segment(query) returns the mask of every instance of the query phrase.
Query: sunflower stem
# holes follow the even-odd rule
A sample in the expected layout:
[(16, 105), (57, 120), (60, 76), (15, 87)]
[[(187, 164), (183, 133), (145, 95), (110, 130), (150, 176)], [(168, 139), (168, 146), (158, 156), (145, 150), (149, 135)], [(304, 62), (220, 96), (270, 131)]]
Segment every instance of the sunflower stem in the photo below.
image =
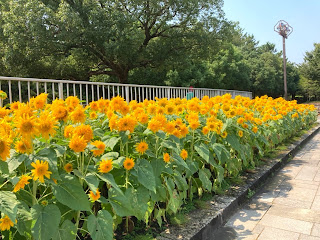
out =
[(156, 134), (156, 139), (155, 152), (156, 158), (158, 158), (158, 146), (159, 138)]
[(36, 193), (37, 195), (37, 188), (38, 184), (36, 180), (35, 182), (33, 179), (33, 197), (32, 202), (34, 206), (37, 202)]
[(79, 228), (80, 217), (81, 211), (78, 211), (77, 214), (76, 221), (76, 225), (75, 225), (77, 228), (78, 230)]
[(191, 161), (193, 159), (194, 149), (194, 138), (195, 130), (192, 131), (192, 135), (191, 150)]
[[(129, 170), (126, 170), (126, 181), (125, 186), (127, 190), (128, 188), (128, 184), (129, 180), (128, 182), (129, 174)], [(126, 220), (126, 230), (128, 234), (129, 232), (129, 218), (127, 215)]]

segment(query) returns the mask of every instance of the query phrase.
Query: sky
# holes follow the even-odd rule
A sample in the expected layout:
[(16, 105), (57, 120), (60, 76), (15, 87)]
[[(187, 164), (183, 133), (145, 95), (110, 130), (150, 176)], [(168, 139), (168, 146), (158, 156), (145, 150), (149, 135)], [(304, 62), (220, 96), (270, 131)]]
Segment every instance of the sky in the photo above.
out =
[(300, 64), (304, 61), (304, 56), (306, 51), (310, 51), (314, 49), (313, 43), (320, 43), (320, 0), (224, 0), (224, 5), (223, 9), (225, 13), (225, 17), (229, 20), (239, 22), (239, 26), (246, 32), (253, 35), (260, 45), (270, 42), (275, 44), (278, 51), (282, 51), (282, 38), (278, 33), (274, 32), (274, 25), (280, 20), (285, 20), (293, 27), (293, 31), (290, 36), (286, 39), (286, 53), (288, 61)]

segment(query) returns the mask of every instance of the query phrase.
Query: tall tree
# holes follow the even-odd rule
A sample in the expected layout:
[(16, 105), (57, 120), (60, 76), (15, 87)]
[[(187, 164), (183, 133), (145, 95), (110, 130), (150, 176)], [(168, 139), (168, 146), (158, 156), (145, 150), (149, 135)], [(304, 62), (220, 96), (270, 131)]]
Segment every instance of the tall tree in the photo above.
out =
[(24, 60), (24, 65), (30, 63), (38, 71), (48, 64), (47, 59), (63, 64), (65, 56), (72, 56), (71, 59), (78, 59), (75, 57), (80, 55), (86, 66), (77, 66), (84, 71), (88, 71), (88, 76), (104, 74), (115, 77), (122, 83), (127, 83), (130, 70), (146, 67), (158, 67), (169, 61), (173, 61), (186, 55), (186, 50), (206, 54), (204, 44), (209, 43), (214, 45), (223, 34), (225, 22), (221, 8), (223, 4), (222, 0), (201, 0), (197, 1), (183, 0), (168, 1), (148, 0), (24, 0), (3, 0), (6, 6), (1, 9), (3, 17), (5, 36), (9, 37), (9, 44), (13, 45), (9, 52), (18, 55), (13, 58)]

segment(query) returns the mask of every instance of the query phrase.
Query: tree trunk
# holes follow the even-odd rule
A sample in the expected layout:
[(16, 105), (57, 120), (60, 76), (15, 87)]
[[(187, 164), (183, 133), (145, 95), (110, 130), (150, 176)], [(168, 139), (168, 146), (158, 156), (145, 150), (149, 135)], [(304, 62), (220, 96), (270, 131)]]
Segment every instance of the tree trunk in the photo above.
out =
[(123, 70), (117, 74), (117, 75), (119, 82), (119, 83), (124, 84), (128, 83), (128, 76), (129, 70), (127, 69), (125, 69)]

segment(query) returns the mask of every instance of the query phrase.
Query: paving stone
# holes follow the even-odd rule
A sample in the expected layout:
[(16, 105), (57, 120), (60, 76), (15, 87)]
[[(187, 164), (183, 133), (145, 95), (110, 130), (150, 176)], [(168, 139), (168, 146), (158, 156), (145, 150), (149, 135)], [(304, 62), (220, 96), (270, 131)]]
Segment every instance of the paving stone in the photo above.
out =
[(311, 209), (315, 210), (319, 210), (320, 212), (320, 196), (318, 195), (317, 197), (316, 195), (312, 204)]
[(289, 218), (293, 219), (306, 221), (308, 222), (319, 223), (320, 225), (320, 211), (311, 210), (311, 209), (294, 208), (286, 206), (280, 205), (272, 205), (268, 211), (268, 214), (276, 215), (277, 216)]
[(243, 209), (239, 211), (234, 215), (232, 216), (226, 224), (226, 226), (233, 227), (237, 229), (243, 229), (247, 230), (252, 231), (256, 226), (267, 210), (262, 211), (260, 210)]
[(315, 223), (312, 229), (311, 235), (314, 236), (320, 237), (320, 224)]
[(297, 233), (280, 229), (269, 227), (265, 227), (265, 228), (258, 238), (258, 240), (298, 240), (299, 236), (299, 233)]
[(293, 187), (291, 190), (287, 191), (281, 191), (278, 196), (277, 198), (296, 199), (302, 201), (310, 201), (312, 202), (316, 194), (317, 190), (315, 189), (302, 188), (298, 187)]
[(293, 199), (282, 197), (284, 198), (278, 198), (274, 199), (273, 204), (277, 204), (284, 205), (288, 206), (301, 208), (310, 209), (312, 204), (312, 201), (301, 201), (297, 199)]
[(312, 181), (314, 178), (318, 170), (318, 168), (317, 167), (307, 166), (303, 166), (299, 173), (298, 174), (295, 178), (295, 179), (302, 180), (307, 180)]
[(280, 188), (284, 186), (287, 187), (293, 188), (298, 187), (296, 188), (312, 189), (317, 190), (319, 186), (312, 181), (304, 181), (298, 180), (292, 179), (294, 180), (286, 180), (281, 183)]
[(289, 231), (292, 231), (309, 235), (311, 231), (313, 224), (310, 222), (303, 221), (289, 218), (282, 217), (266, 213), (259, 223), (263, 225), (271, 227)]
[(318, 237), (307, 235), (301, 234), (299, 240), (320, 240), (320, 238)]

